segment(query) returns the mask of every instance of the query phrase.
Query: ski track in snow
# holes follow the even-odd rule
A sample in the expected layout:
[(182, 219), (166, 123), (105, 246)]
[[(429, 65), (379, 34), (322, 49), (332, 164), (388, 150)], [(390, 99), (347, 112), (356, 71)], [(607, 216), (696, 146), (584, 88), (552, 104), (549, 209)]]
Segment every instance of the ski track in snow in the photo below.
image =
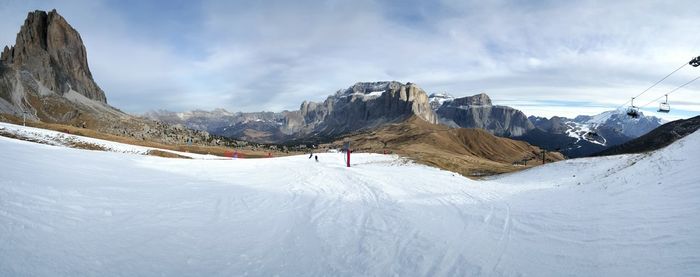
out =
[(319, 153), (319, 163), (305, 156), (245, 160), (188, 160), (83, 150), (32, 143), (0, 137), (0, 254), (0, 276), (64, 276), (87, 275), (114, 276), (454, 276), (688, 276), (700, 271), (700, 172), (700, 132), (684, 138), (664, 150), (646, 154), (568, 160), (481, 181), (470, 180), (457, 174), (405, 161), (393, 155), (354, 154), (351, 168), (344, 167), (343, 153)]

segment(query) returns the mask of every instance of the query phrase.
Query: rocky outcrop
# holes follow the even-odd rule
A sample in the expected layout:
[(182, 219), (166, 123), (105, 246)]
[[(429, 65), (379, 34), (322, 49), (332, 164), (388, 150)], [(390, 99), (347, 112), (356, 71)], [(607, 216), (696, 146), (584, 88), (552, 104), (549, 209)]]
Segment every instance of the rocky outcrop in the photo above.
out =
[(433, 93), (429, 95), (429, 101), (432, 109), (435, 111), (440, 108), (440, 106), (446, 102), (448, 102), (454, 100), (454, 97), (446, 93)]
[(108, 125), (96, 123), (127, 117), (124, 113), (108, 105), (104, 93), (94, 81), (88, 65), (86, 51), (78, 32), (69, 25), (63, 17), (54, 10), (50, 12), (38, 11), (30, 12), (16, 37), (16, 44), (11, 47), (5, 46), (0, 57), (0, 112), (17, 116), (49, 122), (83, 126)]
[(122, 136), (167, 143), (185, 143), (189, 141), (199, 144), (212, 144), (221, 143), (221, 139), (210, 136), (207, 132), (197, 131), (178, 126), (163, 124), (129, 115), (107, 104), (105, 94), (95, 82), (88, 66), (86, 50), (78, 32), (69, 25), (65, 19), (54, 10), (50, 12), (38, 11), (30, 12), (16, 37), (16, 44), (11, 47), (5, 46), (0, 54), (0, 120), (13, 121), (24, 116), (31, 120), (70, 125), (93, 129), (103, 132)]
[(449, 126), (467, 128), (476, 128), (483, 129), (495, 135), (508, 137), (513, 136), (520, 136), (524, 134), (528, 131), (534, 129), (534, 125), (530, 122), (525, 114), (518, 110), (510, 107), (504, 106), (493, 105), (488, 95), (482, 93), (473, 96), (458, 98), (443, 102), (436, 111), (439, 118), (440, 122)]
[(305, 123), (314, 126), (313, 131), (323, 135), (335, 135), (375, 127), (388, 123), (402, 121), (414, 115), (430, 123), (437, 123), (437, 117), (430, 107), (428, 96), (420, 87), (411, 83), (404, 84), (393, 81), (387, 82), (357, 83), (349, 88), (338, 92), (321, 103), (310, 103), (303, 105), (300, 111)]
[(16, 37), (16, 44), (11, 47), (5, 47), (0, 58), (4, 64), (20, 72), (25, 71), (30, 73), (33, 78), (49, 90), (63, 95), (72, 90), (89, 99), (106, 104), (106, 98), (104, 93), (94, 81), (87, 62), (87, 54), (81, 38), (77, 31), (70, 26), (63, 17), (54, 10), (48, 13), (41, 11), (30, 12)]
[(554, 116), (549, 119), (544, 117), (540, 117), (530, 116), (529, 119), (535, 127), (545, 131), (550, 132), (556, 134), (566, 134), (570, 128), (567, 124), (570, 120), (564, 117)]
[(233, 113), (217, 111), (207, 112), (198, 111), (181, 113), (153, 112), (145, 115), (150, 118), (170, 123), (180, 123), (192, 128), (209, 131), (214, 134), (259, 142), (270, 142), (279, 143), (292, 140), (297, 141), (315, 142), (327, 140), (335, 136), (378, 127), (388, 123), (400, 122), (414, 116), (429, 123), (437, 124), (437, 117), (431, 108), (427, 94), (417, 84), (392, 82), (360, 82), (346, 89), (339, 90), (322, 102), (312, 102), (304, 101), (296, 111), (285, 111), (278, 113), (265, 112), (257, 113)]

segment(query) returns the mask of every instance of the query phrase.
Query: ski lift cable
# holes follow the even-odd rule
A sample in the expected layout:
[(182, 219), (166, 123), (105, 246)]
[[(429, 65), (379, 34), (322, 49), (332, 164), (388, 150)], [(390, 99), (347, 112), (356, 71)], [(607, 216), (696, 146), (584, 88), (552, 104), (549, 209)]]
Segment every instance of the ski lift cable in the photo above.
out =
[[(685, 67), (685, 66), (689, 64), (686, 62), (678, 68), (667, 75), (649, 87), (633, 98), (637, 98), (639, 97), (653, 88), (657, 85), (662, 82), (669, 77), (674, 74), (678, 71)], [(628, 100), (617, 108), (618, 109), (624, 106), (632, 100)]]
[(657, 98), (644, 105), (638, 107), (645, 107), (653, 103), (655, 103), (662, 98), (671, 94), (688, 85), (699, 79), (700, 79), (700, 76), (697, 77), (677, 87), (665, 94), (660, 96)]

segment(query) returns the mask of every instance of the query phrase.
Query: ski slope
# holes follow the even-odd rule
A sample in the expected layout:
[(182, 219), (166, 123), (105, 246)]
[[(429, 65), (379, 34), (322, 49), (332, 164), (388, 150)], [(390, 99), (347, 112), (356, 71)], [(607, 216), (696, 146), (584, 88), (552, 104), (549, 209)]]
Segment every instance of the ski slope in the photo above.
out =
[(319, 163), (303, 155), (268, 159), (210, 160), (185, 160), (119, 153), (82, 150), (0, 138), (0, 276), (417, 276), (689, 276), (700, 271), (700, 135), (696, 132), (660, 151), (649, 154), (568, 160), (478, 182), (447, 171), (414, 164), (391, 155), (357, 154), (352, 157), (352, 168), (344, 168), (342, 153), (319, 153)]

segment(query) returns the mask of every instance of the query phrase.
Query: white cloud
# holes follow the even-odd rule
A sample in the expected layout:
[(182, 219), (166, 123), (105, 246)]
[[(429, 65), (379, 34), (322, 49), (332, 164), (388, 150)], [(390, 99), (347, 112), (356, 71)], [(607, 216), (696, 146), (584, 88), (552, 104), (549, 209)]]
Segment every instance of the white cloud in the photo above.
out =
[[(129, 7), (116, 10), (100, 1), (35, 3), (15, 2), (0, 10), (0, 15), (7, 15), (0, 30), (17, 29), (27, 11), (38, 7), (55, 6), (81, 33), (86, 43), (93, 73), (113, 104), (127, 111), (138, 112), (161, 108), (178, 110), (223, 108), (244, 111), (296, 109), (303, 100), (322, 100), (337, 89), (349, 86), (358, 81), (393, 80), (417, 83), (429, 92), (446, 91), (459, 97), (485, 91), (495, 99), (514, 101), (536, 101), (536, 106), (521, 106), (530, 114), (553, 115), (589, 114), (618, 106), (698, 53), (700, 37), (695, 35), (694, 1), (676, 1), (673, 5), (659, 1), (575, 1), (442, 1), (426, 3), (422, 1), (204, 1), (197, 9), (197, 16), (171, 17), (166, 13), (153, 10), (153, 22), (185, 22), (195, 27), (181, 32), (156, 27), (147, 21), (131, 21)], [(647, 101), (700, 74), (700, 69), (689, 66), (640, 99)], [(700, 98), (700, 83), (676, 93), (672, 99)], [(590, 107), (546, 106), (553, 101), (577, 101), (590, 103)], [(700, 113), (700, 106), (696, 103), (682, 106), (690, 115)], [(7, 44), (8, 37), (0, 36)]]

